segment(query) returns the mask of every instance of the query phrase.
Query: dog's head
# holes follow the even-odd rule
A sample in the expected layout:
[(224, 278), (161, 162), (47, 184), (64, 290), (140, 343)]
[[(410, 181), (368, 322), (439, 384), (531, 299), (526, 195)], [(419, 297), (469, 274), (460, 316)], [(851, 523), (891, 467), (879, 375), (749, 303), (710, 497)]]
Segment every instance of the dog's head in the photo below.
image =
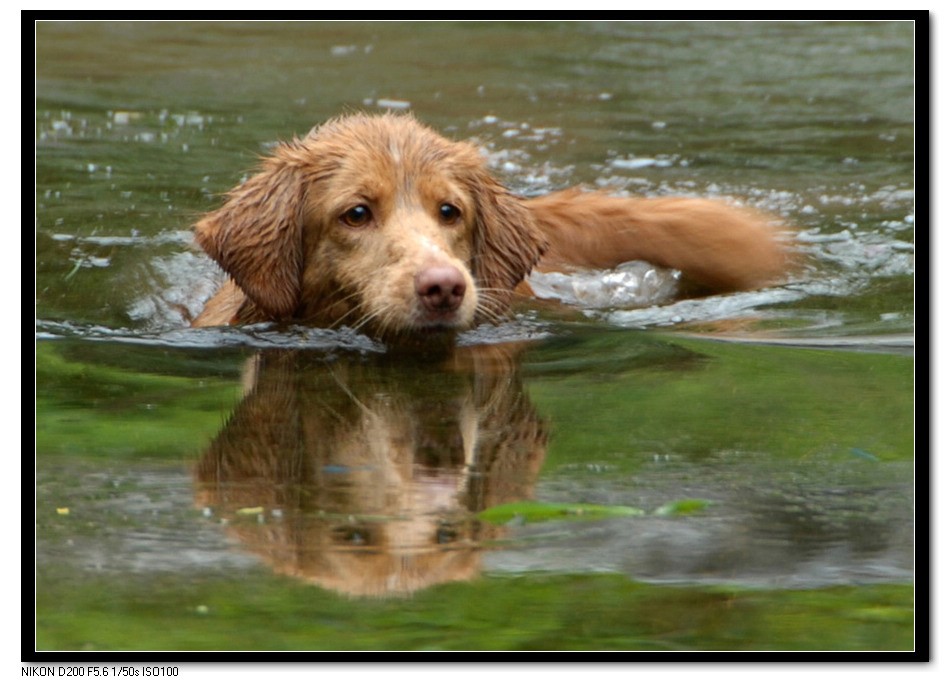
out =
[(197, 241), (235, 281), (248, 298), (239, 319), (296, 319), (326, 326), (346, 325), (381, 335), (402, 334), (434, 329), (463, 329), (481, 321), (495, 321), (507, 310), (513, 290), (538, 260), (546, 245), (528, 210), (490, 175), (477, 148), (469, 144), (448, 140), (406, 115), (354, 115), (332, 120), (301, 139), (278, 145), (256, 174), (231, 192), (225, 204), (199, 221), (195, 230)]

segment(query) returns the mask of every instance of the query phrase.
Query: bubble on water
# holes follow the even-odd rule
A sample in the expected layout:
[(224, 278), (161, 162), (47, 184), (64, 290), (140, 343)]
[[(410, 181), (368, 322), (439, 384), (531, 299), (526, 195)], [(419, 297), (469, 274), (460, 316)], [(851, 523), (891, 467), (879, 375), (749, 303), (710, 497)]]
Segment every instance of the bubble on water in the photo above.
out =
[(173, 114), (171, 118), (179, 127), (192, 126), (200, 128), (203, 128), (206, 122), (206, 118), (202, 114), (195, 112), (188, 112), (181, 114)]
[(533, 272), (527, 280), (538, 297), (559, 300), (567, 304), (588, 309), (606, 309), (650, 306), (669, 301), (675, 297), (679, 285), (680, 273), (676, 270), (660, 268), (641, 261), (631, 261), (611, 270), (581, 270), (568, 273), (558, 272)]
[(375, 101), (377, 107), (389, 109), (403, 110), (411, 108), (411, 102), (404, 100), (381, 98)]
[(608, 162), (610, 166), (623, 169), (635, 169), (648, 167), (656, 165), (656, 160), (652, 158), (643, 157), (635, 158), (613, 159)]

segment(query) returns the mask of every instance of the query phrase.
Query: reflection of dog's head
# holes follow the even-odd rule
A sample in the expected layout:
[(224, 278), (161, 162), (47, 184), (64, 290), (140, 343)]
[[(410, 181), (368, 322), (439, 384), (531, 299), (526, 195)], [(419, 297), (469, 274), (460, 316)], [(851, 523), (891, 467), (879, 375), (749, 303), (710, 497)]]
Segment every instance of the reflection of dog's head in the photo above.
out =
[[(529, 497), (545, 451), (546, 433), (511, 368), (510, 356), (501, 351), (457, 351), (448, 369), (363, 360), (328, 360), (298, 352), (263, 354), (254, 359), (246, 380), (247, 394), (197, 465), (198, 504), (213, 508), (242, 542), (277, 570), (350, 595), (406, 594), (431, 584), (471, 578), (478, 573), (481, 543), (499, 532), (478, 521), (474, 514), (490, 506)], [(237, 512), (261, 507), (261, 522)]]

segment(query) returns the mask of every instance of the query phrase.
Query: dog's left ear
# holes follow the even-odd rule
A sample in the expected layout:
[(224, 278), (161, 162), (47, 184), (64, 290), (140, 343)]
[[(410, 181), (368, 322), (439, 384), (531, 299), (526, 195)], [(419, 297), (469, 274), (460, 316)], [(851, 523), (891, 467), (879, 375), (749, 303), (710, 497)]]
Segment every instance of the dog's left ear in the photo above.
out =
[(292, 315), (299, 302), (299, 292), (302, 267), (302, 226), (304, 217), (305, 187), (300, 169), (288, 159), (282, 158), (280, 147), (275, 155), (264, 160), (263, 170), (229, 193), (228, 200), (221, 208), (206, 215), (195, 226), (195, 240), (232, 278), (254, 304), (271, 318), (278, 319)]
[(486, 290), (485, 303), (493, 314), (500, 314), (507, 309), (513, 290), (530, 272), (547, 248), (547, 242), (537, 226), (532, 214), (520, 201), (486, 172), (470, 188), (476, 202), (476, 219), (474, 243), (474, 273), (479, 286)]

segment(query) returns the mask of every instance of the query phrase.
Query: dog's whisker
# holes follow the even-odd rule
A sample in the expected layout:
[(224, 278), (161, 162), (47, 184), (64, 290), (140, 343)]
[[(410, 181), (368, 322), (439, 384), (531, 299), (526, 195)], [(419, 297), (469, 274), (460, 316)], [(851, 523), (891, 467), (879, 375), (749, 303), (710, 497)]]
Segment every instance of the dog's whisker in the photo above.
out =
[(480, 303), (476, 307), (475, 315), (476, 319), (483, 319), (491, 324), (499, 324), (505, 321), (509, 316), (506, 310), (502, 309), (495, 303)]
[(370, 323), (379, 317), (381, 313), (378, 311), (369, 311), (360, 317), (349, 326), (356, 332), (362, 332), (362, 329)]
[[(330, 310), (338, 308), (342, 305), (347, 304), (344, 312), (332, 320), (327, 326), (331, 328), (335, 328), (344, 325), (348, 318), (361, 314), (362, 308), (358, 304), (362, 298), (362, 292), (359, 287), (353, 291), (341, 297), (334, 299), (332, 303), (326, 307), (326, 313), (320, 316), (325, 318), (330, 314)], [(349, 305), (351, 301), (358, 305)]]
[[(343, 325), (347, 318), (359, 314), (360, 310), (356, 307), (352, 307), (347, 309), (344, 313), (333, 320), (329, 326), (335, 328)], [(344, 298), (343, 301), (349, 298), (357, 298), (356, 294)]]

